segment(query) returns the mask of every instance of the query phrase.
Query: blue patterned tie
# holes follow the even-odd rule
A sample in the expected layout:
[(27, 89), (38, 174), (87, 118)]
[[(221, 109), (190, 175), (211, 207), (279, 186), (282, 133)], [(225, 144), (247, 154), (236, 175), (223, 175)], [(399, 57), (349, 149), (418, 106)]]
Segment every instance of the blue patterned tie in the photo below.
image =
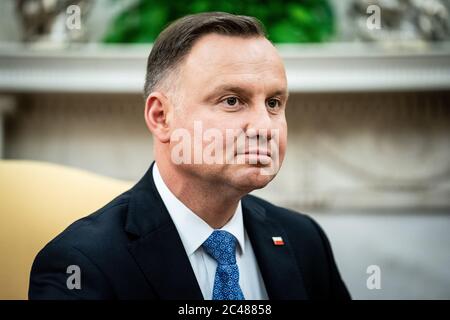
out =
[(218, 263), (215, 276), (212, 300), (245, 300), (241, 289), (239, 285), (239, 271), (236, 262), (236, 238), (229, 232), (221, 230), (215, 230), (202, 245), (206, 252), (215, 259)]

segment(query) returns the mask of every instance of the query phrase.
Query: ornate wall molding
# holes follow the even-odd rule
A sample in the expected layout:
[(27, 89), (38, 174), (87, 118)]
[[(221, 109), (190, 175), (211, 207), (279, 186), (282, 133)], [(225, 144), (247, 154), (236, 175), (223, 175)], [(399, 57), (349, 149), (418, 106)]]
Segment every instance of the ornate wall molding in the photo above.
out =
[[(399, 42), (395, 47), (380, 44), (344, 43), (332, 43), (316, 45), (279, 45), (278, 47), (286, 66), (290, 92), (352, 92), (450, 89), (450, 43), (417, 46), (413, 43), (403, 44)], [(146, 58), (151, 50), (150, 45), (138, 46), (73, 45), (62, 48), (45, 48), (14, 44), (0, 44), (0, 91), (13, 92), (31, 92), (128, 93), (141, 93), (146, 69)]]

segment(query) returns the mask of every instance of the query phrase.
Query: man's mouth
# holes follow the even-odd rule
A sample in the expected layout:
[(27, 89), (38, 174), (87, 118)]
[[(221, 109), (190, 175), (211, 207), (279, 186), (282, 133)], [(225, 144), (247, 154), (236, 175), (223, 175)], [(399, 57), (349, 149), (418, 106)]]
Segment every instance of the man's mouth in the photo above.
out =
[(241, 156), (260, 157), (265, 157), (263, 158), (271, 157), (271, 153), (270, 150), (264, 149), (250, 149), (252, 150), (247, 150), (241, 151), (236, 153), (236, 156)]
[(256, 149), (254, 150), (248, 150), (243, 153), (243, 154), (247, 154), (262, 155), (269, 156), (270, 158), (271, 154), (270, 151), (265, 149)]

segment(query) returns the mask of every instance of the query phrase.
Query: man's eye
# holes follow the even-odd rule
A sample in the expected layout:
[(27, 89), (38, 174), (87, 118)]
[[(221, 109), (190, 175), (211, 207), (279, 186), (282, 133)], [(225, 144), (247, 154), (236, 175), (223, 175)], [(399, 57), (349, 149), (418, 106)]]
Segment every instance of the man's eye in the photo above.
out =
[(267, 102), (267, 106), (272, 109), (274, 109), (278, 107), (279, 107), (280, 103), (280, 101), (276, 99), (269, 99)]
[(226, 103), (231, 106), (233, 106), (237, 104), (238, 100), (236, 97), (229, 97), (225, 99)]

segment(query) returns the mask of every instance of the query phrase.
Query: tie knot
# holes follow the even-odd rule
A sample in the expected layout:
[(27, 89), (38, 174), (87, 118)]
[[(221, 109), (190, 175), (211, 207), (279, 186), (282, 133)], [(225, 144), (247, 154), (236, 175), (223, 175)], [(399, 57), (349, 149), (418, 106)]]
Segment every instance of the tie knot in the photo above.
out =
[(206, 252), (210, 255), (217, 261), (219, 265), (229, 265), (236, 264), (236, 258), (235, 254), (236, 248), (236, 238), (230, 233), (226, 231), (220, 230), (215, 230), (202, 245)]

